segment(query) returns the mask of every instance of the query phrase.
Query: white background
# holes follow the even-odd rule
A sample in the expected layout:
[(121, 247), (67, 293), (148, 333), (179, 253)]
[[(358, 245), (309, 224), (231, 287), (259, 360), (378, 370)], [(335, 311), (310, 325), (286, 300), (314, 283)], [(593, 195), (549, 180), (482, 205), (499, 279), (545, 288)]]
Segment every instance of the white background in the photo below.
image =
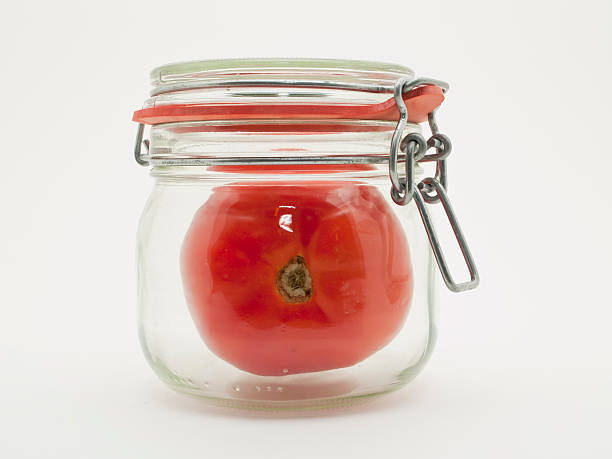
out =
[[(120, 458), (230, 457), (611, 458), (610, 421), (612, 414), (611, 188), (610, 107), (612, 5), (607, 1), (357, 1), (202, 1), (12, 2), (4, 6), (0, 20), (1, 81), (0, 270), (0, 457)], [(259, 56), (355, 58), (403, 63), (423, 75), (451, 81), (452, 89), (439, 117), (442, 128), (454, 141), (449, 189), (479, 265), (483, 282), (477, 291), (454, 296), (442, 289), (440, 339), (429, 366), (410, 386), (363, 408), (305, 416), (260, 416), (214, 409), (165, 388), (148, 368), (138, 346), (135, 321), (135, 228), (152, 181), (130, 156), (136, 127), (129, 119), (148, 94), (148, 71), (154, 66), (180, 60)]]

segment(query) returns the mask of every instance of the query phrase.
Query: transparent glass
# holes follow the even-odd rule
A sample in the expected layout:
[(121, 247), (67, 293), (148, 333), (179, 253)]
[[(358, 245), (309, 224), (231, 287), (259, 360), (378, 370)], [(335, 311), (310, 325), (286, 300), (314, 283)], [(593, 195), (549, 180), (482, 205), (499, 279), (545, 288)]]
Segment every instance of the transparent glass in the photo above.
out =
[[(295, 409), (340, 406), (398, 389), (415, 377), (429, 357), (436, 337), (436, 309), (435, 270), (430, 247), (414, 202), (402, 208), (391, 201), (388, 171), (389, 146), (397, 121), (383, 114), (394, 107), (393, 91), (397, 79), (413, 77), (411, 69), (386, 63), (308, 59), (262, 59), (203, 61), (167, 65), (153, 70), (151, 97), (143, 104), (140, 121), (151, 123), (147, 158), (155, 184), (140, 221), (138, 240), (138, 292), (140, 340), (146, 356), (157, 375), (172, 388), (229, 406), (262, 409)], [(405, 133), (420, 132), (420, 125), (408, 123)], [(416, 180), (421, 171), (415, 164)]]
[[(141, 218), (138, 239), (138, 290), (140, 338), (146, 357), (158, 376), (172, 388), (230, 406), (263, 409), (295, 409), (339, 406), (398, 389), (414, 378), (428, 358), (436, 338), (435, 264), (415, 204), (399, 207), (390, 199), (388, 166), (376, 163), (387, 151), (395, 123), (332, 122), (334, 128), (303, 132), (287, 131), (286, 123), (271, 122), (262, 133), (260, 124), (225, 122), (176, 123), (154, 126), (150, 135), (155, 158), (242, 158), (241, 164), (220, 165), (156, 166), (152, 168), (155, 185)], [(307, 164), (308, 156), (336, 158), (340, 156), (364, 159), (365, 164)], [(252, 164), (252, 158), (276, 158), (275, 164)], [(408, 125), (408, 131), (420, 130), (418, 125)], [(315, 223), (305, 222), (312, 215)]]

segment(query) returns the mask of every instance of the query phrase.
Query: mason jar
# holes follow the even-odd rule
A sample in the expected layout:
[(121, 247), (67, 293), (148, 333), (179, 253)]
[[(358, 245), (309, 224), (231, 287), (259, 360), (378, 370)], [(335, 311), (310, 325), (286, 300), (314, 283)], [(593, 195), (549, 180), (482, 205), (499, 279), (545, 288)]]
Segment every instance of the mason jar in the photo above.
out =
[[(171, 388), (229, 406), (265, 409), (292, 409), (340, 406), (399, 389), (416, 376), (428, 359), (436, 341), (437, 261), (447, 285), (457, 291), (475, 287), (479, 278), (445, 192), (446, 158), (450, 152), (450, 141), (438, 131), (434, 115), (448, 86), (436, 80), (415, 79), (412, 71), (401, 66), (373, 62), (285, 59), (202, 61), (167, 65), (151, 71), (152, 95), (133, 116), (139, 124), (135, 153), (137, 162), (149, 167), (155, 184), (142, 215), (138, 233), (138, 300), (140, 341), (152, 369)], [(441, 200), (470, 270), (470, 281), (460, 284), (453, 282), (426, 208)], [(425, 177), (425, 163), (435, 163), (435, 177)], [(423, 122), (429, 121), (432, 137), (425, 136)], [(143, 141), (145, 125), (149, 125), (148, 140)]]

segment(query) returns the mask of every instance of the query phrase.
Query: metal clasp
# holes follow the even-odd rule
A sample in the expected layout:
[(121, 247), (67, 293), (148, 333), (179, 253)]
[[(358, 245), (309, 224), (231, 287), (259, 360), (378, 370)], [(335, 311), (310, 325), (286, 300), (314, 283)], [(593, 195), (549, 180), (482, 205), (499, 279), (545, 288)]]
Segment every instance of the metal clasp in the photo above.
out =
[[(134, 150), (134, 157), (137, 163), (143, 166), (149, 166), (149, 140), (143, 140), (144, 128), (144, 124), (139, 123), (137, 128), (137, 132), (135, 145)], [(142, 153), (142, 145), (144, 144), (148, 154), (144, 155)]]
[[(414, 190), (413, 184), (411, 182), (413, 174), (414, 161), (419, 161), (424, 159), (427, 148), (425, 148), (426, 143), (424, 139), (420, 134), (414, 133), (402, 138), (408, 119), (408, 113), (406, 105), (403, 98), (403, 94), (417, 87), (427, 85), (434, 85), (440, 87), (445, 93), (448, 88), (448, 84), (438, 80), (427, 78), (419, 78), (411, 80), (408, 78), (399, 78), (395, 84), (394, 89), (394, 97), (399, 113), (399, 118), (391, 140), (389, 167), (389, 173), (392, 185), (392, 196), (394, 201), (400, 205), (406, 205), (411, 201)], [(398, 162), (400, 149), (406, 154), (405, 163), (406, 177), (403, 179), (398, 176)], [(412, 161), (408, 157), (412, 148), (414, 157)], [(418, 144), (411, 148), (410, 144)]]
[(449, 290), (456, 292), (460, 292), (473, 289), (477, 287), (479, 283), (479, 275), (473, 258), (444, 188), (436, 178), (425, 178), (422, 183), (425, 185), (431, 185), (436, 192), (443, 207), (454, 234), (464, 258), (470, 275), (470, 281), (459, 283), (455, 282), (451, 274), (440, 244), (430, 215), (426, 207), (426, 203), (421, 195), (422, 191), (414, 195), (415, 201), (425, 228), (435, 257), (444, 281)]
[[(447, 84), (436, 80), (421, 78), (409, 81), (403, 77), (397, 81), (394, 90), (394, 96), (400, 116), (391, 141), (389, 161), (389, 173), (391, 181), (391, 198), (399, 205), (407, 205), (413, 198), (419, 211), (437, 263), (446, 286), (453, 292), (460, 292), (476, 288), (479, 283), (479, 274), (467, 243), (446, 193), (448, 182), (446, 160), (452, 149), (451, 140), (445, 135), (440, 133), (435, 117), (435, 110), (429, 113), (428, 119), (432, 136), (426, 141), (419, 133), (411, 133), (402, 138), (408, 117), (407, 109), (403, 99), (403, 93), (423, 85), (437, 85), (446, 92), (448, 88)], [(470, 280), (462, 283), (455, 282), (450, 272), (432, 220), (425, 205), (441, 202), (470, 274)], [(412, 182), (414, 174), (413, 170), (415, 162), (436, 162), (435, 177), (424, 178), (416, 187)], [(405, 177), (399, 177), (398, 172), (399, 151), (405, 152)], [(429, 148), (435, 149), (437, 153), (427, 154)]]

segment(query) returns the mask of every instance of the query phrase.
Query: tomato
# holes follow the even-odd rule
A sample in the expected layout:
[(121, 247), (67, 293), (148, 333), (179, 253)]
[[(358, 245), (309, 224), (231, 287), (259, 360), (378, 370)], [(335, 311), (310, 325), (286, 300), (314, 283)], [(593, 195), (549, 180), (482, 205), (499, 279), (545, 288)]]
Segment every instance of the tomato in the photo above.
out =
[(376, 187), (354, 182), (302, 182), (237, 183), (216, 188), (209, 199), (196, 213), (185, 237), (181, 253), (181, 265), (184, 288), (191, 314), (202, 339), (214, 353), (237, 368), (258, 375), (283, 375), (320, 371), (351, 366), (363, 360), (387, 344), (401, 328), (412, 298), (413, 278), (407, 242), (399, 222)]

